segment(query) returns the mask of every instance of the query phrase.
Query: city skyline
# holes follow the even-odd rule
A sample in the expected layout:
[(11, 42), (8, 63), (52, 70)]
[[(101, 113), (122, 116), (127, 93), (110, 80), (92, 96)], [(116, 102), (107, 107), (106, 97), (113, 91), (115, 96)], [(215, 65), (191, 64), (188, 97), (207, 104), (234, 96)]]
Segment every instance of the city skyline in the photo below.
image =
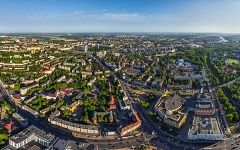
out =
[(81, 1), (73, 0), (62, 0), (58, 1), (54, 0), (32, 1), (28, 0), (23, 1), (11, 0), (11, 1), (1, 0), (0, 19), (0, 33), (28, 32), (68, 32), (122, 32), (200, 32), (223, 33), (239, 33), (240, 31), (238, 27), (240, 24), (240, 20), (238, 20), (240, 12), (240, 0), (222, 0), (220, 1), (214, 0), (210, 2), (206, 0), (198, 1), (189, 1), (191, 0), (178, 1), (174, 0), (170, 1), (154, 0), (148, 1), (144, 0), (120, 1), (101, 1), (93, 0), (89, 1), (79, 0)]

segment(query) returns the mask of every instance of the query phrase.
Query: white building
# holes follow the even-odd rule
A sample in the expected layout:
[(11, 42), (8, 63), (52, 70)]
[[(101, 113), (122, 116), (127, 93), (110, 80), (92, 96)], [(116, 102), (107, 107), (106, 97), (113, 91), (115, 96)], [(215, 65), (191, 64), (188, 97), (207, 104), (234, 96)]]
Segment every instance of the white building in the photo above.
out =
[(189, 130), (188, 135), (188, 139), (191, 140), (211, 140), (215, 141), (219, 140), (223, 140), (224, 136), (223, 132), (222, 132), (217, 118), (213, 117), (196, 117), (195, 115), (192, 126)]
[(40, 86), (38, 85), (40, 84), (36, 83), (22, 88), (21, 87), (20, 93), (21, 95), (25, 95), (30, 89)]
[(31, 142), (36, 142), (46, 147), (49, 147), (54, 140), (55, 138), (55, 136), (49, 133), (47, 133), (32, 125), (28, 128), (17, 134), (9, 138), (9, 145), (7, 147), (3, 148), (4, 150), (11, 149), (19, 149), (23, 147), (24, 147)]
[(57, 117), (57, 116), (61, 114), (58, 112), (56, 112), (52, 114), (51, 115), (48, 119), (48, 121), (52, 124), (66, 129), (74, 133), (89, 134), (98, 136), (100, 134), (100, 130), (99, 126), (86, 125), (80, 124), (75, 123), (64, 120)]

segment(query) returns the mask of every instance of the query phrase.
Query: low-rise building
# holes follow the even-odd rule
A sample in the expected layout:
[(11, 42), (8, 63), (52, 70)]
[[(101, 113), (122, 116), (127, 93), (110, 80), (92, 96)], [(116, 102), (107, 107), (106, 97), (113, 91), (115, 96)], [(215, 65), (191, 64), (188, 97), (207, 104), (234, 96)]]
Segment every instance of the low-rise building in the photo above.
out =
[(92, 86), (95, 82), (97, 78), (95, 77), (93, 77), (87, 84), (88, 86)]
[(39, 84), (37, 83), (33, 84), (32, 84), (28, 86), (21, 88), (20, 93), (22, 95), (28, 94), (26, 93), (31, 89), (39, 86)]
[(47, 92), (43, 94), (42, 93), (43, 98), (47, 99), (48, 100), (56, 100), (59, 94), (59, 90), (55, 90), (53, 91)]
[(193, 96), (194, 94), (194, 90), (180, 90), (179, 93), (181, 96)]
[(127, 110), (131, 109), (131, 105), (129, 101), (127, 100), (118, 100), (120, 109), (123, 110)]
[(17, 113), (13, 113), (13, 117), (18, 121), (18, 123), (24, 127), (28, 126), (28, 119), (23, 117), (19, 114)]
[(127, 134), (132, 132), (141, 126), (141, 122), (142, 122), (137, 113), (133, 111), (132, 114), (135, 121), (133, 121), (135, 122), (127, 126), (121, 128), (120, 133), (121, 136), (127, 135)]
[(4, 126), (8, 133), (10, 133), (16, 130), (17, 129), (14, 122), (12, 121), (5, 121), (4, 123), (3, 121), (3, 126)]
[[(7, 111), (3, 106), (2, 108), (0, 104), (0, 118), (2, 121), (5, 117), (7, 113)], [(1, 102), (1, 101), (0, 100), (0, 102)]]
[(45, 109), (40, 110), (40, 114), (42, 115), (46, 115), (46, 113), (48, 113), (51, 109), (52, 111), (52, 107), (48, 106), (50, 107), (43, 108)]
[(98, 51), (100, 52), (96, 52), (96, 56), (100, 58), (101, 58), (105, 57), (106, 53), (106, 51)]
[(59, 90), (59, 94), (63, 95), (64, 96), (71, 96), (73, 92), (73, 89), (71, 88), (63, 88)]
[(100, 135), (100, 130), (99, 126), (88, 125), (84, 125), (71, 122), (58, 118), (57, 116), (60, 115), (60, 112), (56, 112), (52, 114), (51, 115), (48, 119), (49, 122), (54, 125), (61, 127), (70, 131), (73, 132), (85, 134), (89, 134), (97, 136)]
[(182, 103), (183, 99), (180, 96), (176, 95), (173, 96), (165, 95), (162, 97), (161, 97), (154, 107), (155, 112), (162, 118), (163, 122), (170, 126), (177, 128), (180, 128), (185, 122), (187, 115), (181, 111)]
[(37, 47), (39, 46), (35, 47), (27, 47), (26, 49), (27, 51), (31, 51), (33, 53), (37, 52), (35, 51), (40, 51), (41, 49), (41, 47)]
[(24, 103), (27, 104), (37, 98), (37, 96), (35, 94), (34, 96), (26, 98), (25, 100), (24, 98)]
[(223, 132), (221, 130), (218, 119), (215, 117), (199, 117), (195, 116), (193, 120), (193, 123), (191, 128), (189, 129), (188, 134), (188, 139), (191, 140), (214, 140), (212, 141), (219, 140), (223, 140), (224, 136)]
[(58, 68), (63, 70), (70, 71), (71, 70), (71, 66), (59, 65), (58, 64)]
[(52, 74), (52, 73), (55, 69), (55, 67), (48, 67), (50, 68), (45, 68), (45, 69), (40, 71), (40, 73), (50, 75), (48, 74)]
[[(2, 149), (5, 150), (13, 150), (22, 148), (23, 149), (29, 149), (34, 147), (35, 148), (39, 149), (39, 147), (35, 145), (39, 144), (47, 148), (54, 142), (55, 138), (55, 136), (49, 133), (47, 133), (32, 125), (33, 126), (31, 126), (19, 133), (9, 138), (9, 145)], [(30, 144), (31, 143), (33, 144)]]
[(14, 102), (18, 104), (22, 102), (22, 98), (20, 94), (18, 93), (13, 93), (11, 96), (14, 101)]
[(108, 103), (109, 105), (109, 109), (112, 110), (116, 109), (116, 105), (115, 100), (113, 96), (112, 95), (109, 103)]
[(216, 111), (214, 106), (213, 102), (200, 102), (196, 104), (196, 107), (194, 111), (194, 115), (203, 116), (210, 116), (214, 115)]
[(30, 113), (35, 117), (39, 117), (39, 113), (36, 111), (32, 109), (25, 105), (24, 106), (23, 104), (22, 109)]
[(70, 105), (67, 107), (72, 113), (76, 111), (79, 107), (81, 104), (82, 106), (82, 101), (76, 101), (74, 102)]
[(201, 89), (199, 95), (197, 97), (197, 103), (194, 110), (194, 114), (200, 116), (211, 116), (215, 114), (216, 110), (214, 103), (215, 101), (212, 91), (208, 88), (205, 87)]

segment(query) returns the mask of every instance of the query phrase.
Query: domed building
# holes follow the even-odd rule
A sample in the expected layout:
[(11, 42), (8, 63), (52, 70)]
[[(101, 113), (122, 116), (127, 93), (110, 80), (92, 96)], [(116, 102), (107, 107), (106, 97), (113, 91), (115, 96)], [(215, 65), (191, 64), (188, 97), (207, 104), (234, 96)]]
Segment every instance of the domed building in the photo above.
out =
[(179, 95), (175, 94), (176, 95), (166, 95), (160, 98), (158, 102), (156, 104), (154, 108), (155, 112), (160, 116), (164, 123), (165, 123), (170, 126), (177, 128), (179, 128), (185, 123), (186, 117), (187, 115), (181, 111), (183, 100)]

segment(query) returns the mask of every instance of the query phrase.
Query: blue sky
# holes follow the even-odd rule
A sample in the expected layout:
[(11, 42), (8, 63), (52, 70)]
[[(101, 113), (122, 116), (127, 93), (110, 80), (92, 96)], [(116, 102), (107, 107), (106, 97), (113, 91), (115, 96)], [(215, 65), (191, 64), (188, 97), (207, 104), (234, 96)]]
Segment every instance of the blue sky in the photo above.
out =
[(205, 32), (240, 33), (240, 0), (0, 0), (0, 32)]

